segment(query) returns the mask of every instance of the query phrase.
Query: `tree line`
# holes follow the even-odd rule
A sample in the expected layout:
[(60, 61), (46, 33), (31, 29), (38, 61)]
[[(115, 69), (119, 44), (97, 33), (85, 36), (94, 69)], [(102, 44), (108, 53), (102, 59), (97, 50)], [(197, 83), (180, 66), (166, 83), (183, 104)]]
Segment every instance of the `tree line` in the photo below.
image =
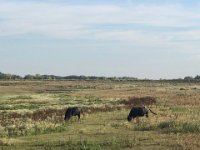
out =
[[(4, 73), (0, 72), (0, 80), (139, 80), (138, 78), (134, 77), (114, 77), (96, 76), (89, 76), (79, 75), (81, 76), (75, 75), (64, 76), (46, 75), (39, 75), (41, 74), (29, 75), (31, 74), (26, 75), (23, 77), (19, 75), (11, 74)], [(187, 76), (183, 78), (176, 79), (172, 79), (172, 80), (185, 81), (200, 81), (200, 75), (196, 75), (195, 77), (189, 76)], [(149, 80), (147, 79), (141, 79), (144, 80)], [(166, 80), (164, 79), (159, 79), (162, 80)]]
[(29, 74), (24, 76), (24, 77), (17, 75), (11, 74), (7, 74), (0, 72), (0, 80), (138, 80), (137, 78), (133, 77), (113, 77), (97, 76), (89, 76), (79, 75), (81, 76), (75, 75), (63, 76), (47, 75), (42, 75), (38, 74), (32, 75)]

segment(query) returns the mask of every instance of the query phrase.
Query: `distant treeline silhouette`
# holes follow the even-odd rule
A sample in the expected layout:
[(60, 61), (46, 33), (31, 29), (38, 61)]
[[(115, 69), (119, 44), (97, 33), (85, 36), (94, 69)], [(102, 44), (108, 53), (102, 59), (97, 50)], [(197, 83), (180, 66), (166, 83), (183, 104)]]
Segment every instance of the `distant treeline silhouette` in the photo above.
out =
[[(75, 75), (64, 76), (48, 75), (39, 75), (41, 74), (29, 75), (31, 74), (26, 75), (23, 77), (19, 75), (4, 73), (0, 72), (0, 80), (151, 80), (149, 79), (139, 79), (135, 77), (126, 77), (128, 76), (122, 77), (114, 77), (96, 76), (89, 76), (79, 75), (81, 76)], [(181, 78), (176, 79), (172, 79), (170, 80), (183, 81), (200, 81), (200, 76), (198, 75), (194, 76), (196, 77), (188, 76), (184, 77), (183, 79)], [(161, 80), (168, 80), (166, 79), (158, 79)]]
[(38, 74), (34, 75), (25, 75), (24, 77), (17, 75), (12, 74), (8, 74), (2, 73), (0, 71), (0, 80), (138, 80), (137, 78), (133, 77), (113, 77), (97, 76), (89, 76), (79, 75), (81, 76), (75, 75), (63, 76), (47, 75), (42, 75)]

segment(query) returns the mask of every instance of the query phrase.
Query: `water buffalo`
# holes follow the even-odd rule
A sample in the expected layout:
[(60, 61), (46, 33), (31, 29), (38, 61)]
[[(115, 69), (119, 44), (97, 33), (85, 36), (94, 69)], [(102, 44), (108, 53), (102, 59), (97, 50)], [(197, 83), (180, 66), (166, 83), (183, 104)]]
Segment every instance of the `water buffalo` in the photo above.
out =
[(78, 120), (80, 120), (81, 110), (77, 107), (70, 107), (66, 110), (64, 120), (68, 120), (73, 116), (78, 116)]
[(148, 117), (148, 113), (149, 111), (148, 110), (150, 110), (150, 112), (154, 113), (152, 114), (158, 115), (149, 108), (144, 106), (136, 106), (138, 107), (133, 107), (130, 112), (127, 118), (127, 119), (129, 122), (133, 119), (135, 118), (142, 117), (145, 115), (147, 117)]

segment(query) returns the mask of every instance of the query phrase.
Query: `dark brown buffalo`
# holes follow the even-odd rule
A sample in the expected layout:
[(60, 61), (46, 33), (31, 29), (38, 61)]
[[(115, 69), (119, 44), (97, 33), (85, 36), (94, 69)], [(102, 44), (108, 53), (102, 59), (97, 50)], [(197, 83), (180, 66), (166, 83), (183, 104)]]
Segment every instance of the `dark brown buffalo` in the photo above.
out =
[(71, 107), (67, 109), (65, 115), (64, 120), (68, 120), (73, 116), (78, 116), (78, 120), (80, 120), (81, 110), (77, 107)]
[(133, 107), (130, 112), (127, 118), (127, 119), (129, 122), (133, 119), (139, 117), (143, 117), (144, 116), (148, 117), (149, 110), (148, 112), (149, 109), (150, 111), (151, 112), (156, 115), (157, 114), (150, 109), (150, 108), (143, 106), (139, 106), (137, 107)]

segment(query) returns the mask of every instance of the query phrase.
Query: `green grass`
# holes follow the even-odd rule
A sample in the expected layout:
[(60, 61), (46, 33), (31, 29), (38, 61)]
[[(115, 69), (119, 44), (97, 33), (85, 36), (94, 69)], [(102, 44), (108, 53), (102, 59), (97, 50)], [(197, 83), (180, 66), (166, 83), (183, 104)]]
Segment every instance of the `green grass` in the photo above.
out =
[[(199, 149), (200, 145), (198, 141), (200, 141), (200, 105), (199, 101), (200, 97), (198, 91), (193, 89), (193, 86), (200, 90), (200, 84), (196, 83), (189, 85), (186, 83), (175, 83), (166, 82), (166, 83), (143, 81), (144, 82), (123, 81), (119, 82), (111, 81), (49, 81), (39, 82), (35, 81), (31, 82), (15, 82), (10, 81), (0, 83), (0, 149), (54, 149), (113, 149)], [(140, 118), (140, 123), (139, 127), (135, 121), (129, 123), (126, 119), (131, 106), (126, 106), (120, 102), (126, 100), (130, 97), (136, 97), (140, 98), (149, 96), (156, 98), (156, 103), (149, 107), (159, 115), (149, 114), (149, 118)], [(83, 108), (85, 115), (81, 117), (81, 122), (77, 122), (77, 118), (73, 117), (70, 121), (66, 122), (63, 120), (65, 109), (70, 106), (77, 106)], [(188, 88), (187, 92), (180, 90), (181, 87)]]

